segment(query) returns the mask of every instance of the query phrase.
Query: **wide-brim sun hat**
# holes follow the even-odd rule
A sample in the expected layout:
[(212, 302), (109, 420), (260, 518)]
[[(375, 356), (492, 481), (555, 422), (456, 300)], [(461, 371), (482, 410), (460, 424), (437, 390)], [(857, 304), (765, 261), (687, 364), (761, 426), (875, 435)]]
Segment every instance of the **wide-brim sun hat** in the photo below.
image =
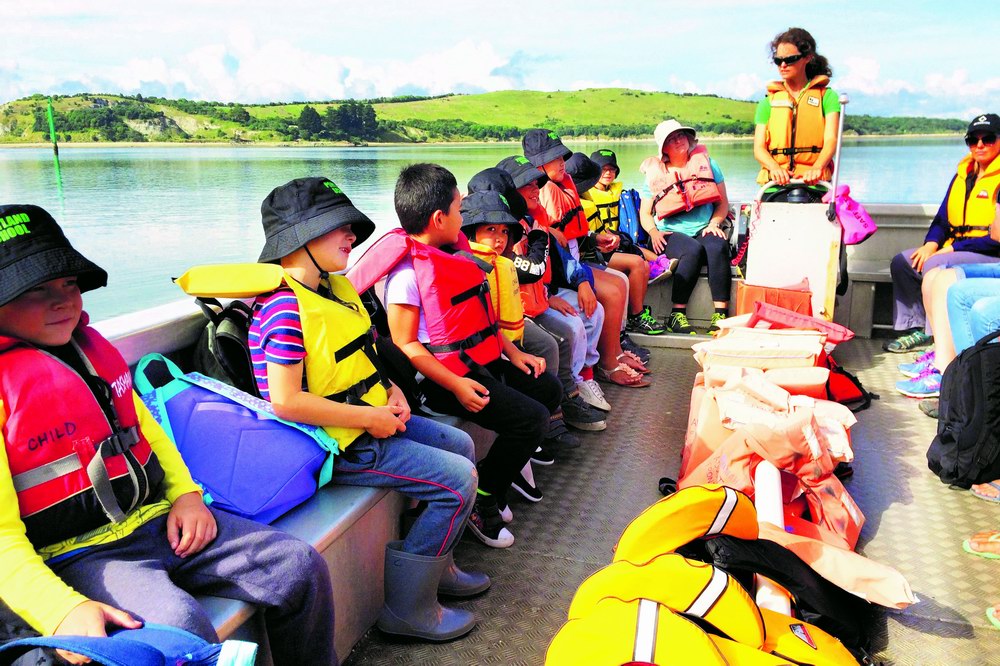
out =
[(617, 157), (613, 150), (605, 149), (600, 149), (590, 154), (590, 159), (592, 160), (603, 170), (604, 167), (609, 166), (613, 167), (615, 172), (616, 178), (620, 173), (620, 169), (617, 163)]
[(81, 293), (105, 286), (107, 282), (107, 272), (86, 258), (81, 253), (74, 249), (58, 224), (46, 210), (34, 205), (13, 204), (0, 206), (0, 305), (5, 305), (30, 289), (50, 280), (75, 276)]
[(654, 140), (660, 152), (662, 153), (663, 147), (669, 136), (678, 131), (684, 131), (688, 133), (693, 143), (697, 141), (697, 135), (696, 130), (688, 126), (681, 125), (676, 119), (669, 119), (658, 124), (654, 131)]
[(594, 187), (601, 175), (601, 168), (585, 154), (577, 152), (572, 154), (570, 158), (566, 161), (566, 173), (571, 177), (578, 192), (583, 193)]
[(468, 193), (472, 194), (476, 192), (492, 190), (497, 192), (503, 196), (510, 209), (510, 213), (519, 220), (524, 218), (528, 212), (526, 201), (518, 191), (513, 179), (507, 171), (498, 167), (490, 167), (479, 172), (470, 179), (468, 185)]
[(522, 140), (523, 155), (535, 166), (540, 168), (560, 157), (567, 159), (572, 155), (572, 151), (565, 147), (557, 133), (546, 129), (529, 129)]
[(517, 243), (523, 235), (523, 228), (519, 219), (512, 214), (506, 199), (498, 192), (494, 190), (483, 190), (469, 194), (461, 200), (460, 211), (462, 218), (462, 228), (471, 240), (475, 240), (473, 229), (478, 226), (488, 224), (502, 225), (509, 227), (508, 247)]
[(528, 158), (521, 156), (510, 156), (500, 161), (496, 166), (506, 171), (512, 178), (517, 189), (521, 188), (533, 182), (539, 187), (545, 186), (549, 179), (543, 170), (531, 163)]
[(265, 244), (258, 261), (263, 263), (276, 261), (303, 247), (309, 242), (346, 225), (350, 225), (356, 238), (352, 246), (356, 246), (369, 238), (375, 230), (375, 224), (363, 213), (354, 206), (351, 201), (336, 184), (324, 177), (311, 177), (295, 179), (274, 189), (263, 201), (261, 207), (262, 222), (265, 233)]

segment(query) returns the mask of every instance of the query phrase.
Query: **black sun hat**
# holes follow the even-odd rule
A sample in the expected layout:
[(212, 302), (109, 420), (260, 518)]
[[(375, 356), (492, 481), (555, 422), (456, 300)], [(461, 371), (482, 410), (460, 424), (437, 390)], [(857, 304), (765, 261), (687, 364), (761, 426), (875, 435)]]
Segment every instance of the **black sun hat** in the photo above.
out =
[(337, 185), (325, 177), (311, 177), (295, 179), (274, 189), (263, 201), (261, 207), (262, 221), (266, 239), (258, 262), (274, 262), (304, 246), (309, 242), (345, 225), (351, 225), (356, 238), (354, 247), (363, 242), (375, 231), (375, 224), (363, 213), (357, 209)]
[(80, 291), (84, 292), (105, 286), (107, 282), (107, 273), (74, 249), (58, 224), (47, 211), (36, 205), (0, 205), (0, 305), (5, 305), (33, 287), (53, 279), (76, 276)]
[(496, 224), (508, 226), (510, 230), (508, 244), (510, 246), (518, 242), (524, 233), (521, 223), (511, 212), (506, 199), (498, 192), (494, 190), (484, 190), (472, 193), (462, 199), (460, 210), (463, 222), (462, 226), (470, 240), (474, 240), (473, 228), (480, 225), (489, 224)]
[(590, 154), (590, 159), (594, 161), (602, 171), (605, 166), (610, 166), (614, 168), (616, 177), (620, 174), (620, 169), (617, 162), (617, 158), (615, 153), (608, 149), (600, 149)]
[(565, 147), (557, 133), (546, 129), (529, 129), (522, 140), (522, 146), (525, 157), (535, 166), (540, 168), (559, 157), (567, 159), (572, 155), (572, 151)]
[(592, 160), (584, 154), (578, 152), (572, 154), (570, 158), (566, 161), (566, 172), (572, 179), (579, 193), (583, 193), (594, 187), (601, 175), (601, 168)]
[(502, 160), (498, 163), (497, 167), (504, 170), (512, 177), (516, 188), (521, 188), (530, 183), (534, 182), (540, 187), (544, 186), (549, 179), (545, 172), (532, 164), (530, 160), (522, 156), (510, 156)]
[(467, 190), (469, 194), (482, 191), (495, 191), (502, 195), (509, 207), (511, 214), (519, 220), (524, 218), (527, 213), (527, 203), (517, 190), (513, 179), (507, 171), (497, 167), (491, 167), (479, 172), (470, 179)]

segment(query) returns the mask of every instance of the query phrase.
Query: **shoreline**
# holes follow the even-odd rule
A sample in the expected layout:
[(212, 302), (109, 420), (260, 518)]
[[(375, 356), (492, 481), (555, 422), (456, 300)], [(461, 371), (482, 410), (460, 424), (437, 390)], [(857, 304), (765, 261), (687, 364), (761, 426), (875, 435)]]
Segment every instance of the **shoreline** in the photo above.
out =
[[(438, 141), (416, 142), (373, 142), (358, 144), (342, 141), (310, 142), (241, 142), (218, 141), (220, 142), (68, 142), (59, 145), (60, 150), (68, 149), (123, 148), (187, 148), (191, 147), (220, 148), (293, 148), (297, 149), (320, 148), (375, 148), (382, 147), (457, 146), (521, 145), (519, 141)], [(872, 141), (886, 139), (912, 139), (917, 140), (954, 138), (963, 136), (962, 133), (943, 133), (941, 134), (913, 134), (845, 136), (843, 141)], [(642, 143), (652, 141), (648, 136), (610, 139), (590, 138), (568, 138), (563, 141), (567, 144), (575, 144), (601, 142), (608, 143)], [(722, 142), (752, 142), (754, 137), (734, 136), (701, 136), (698, 141), (707, 143)], [(12, 148), (36, 149), (53, 147), (50, 142), (31, 142), (29, 143), (0, 143), (0, 149)]]

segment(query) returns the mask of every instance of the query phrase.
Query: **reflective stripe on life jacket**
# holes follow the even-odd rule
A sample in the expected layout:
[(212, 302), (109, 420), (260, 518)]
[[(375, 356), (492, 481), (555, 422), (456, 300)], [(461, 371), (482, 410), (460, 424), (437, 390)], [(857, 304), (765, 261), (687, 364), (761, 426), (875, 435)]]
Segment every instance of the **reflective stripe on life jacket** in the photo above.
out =
[(498, 325), (500, 332), (513, 342), (522, 341), (524, 334), (524, 312), (520, 296), (520, 286), (518, 282), (516, 269), (512, 260), (500, 255), (485, 245), (470, 241), (471, 251), (475, 256), (489, 264), (493, 269), (487, 273), (492, 304), (498, 319)]
[(108, 524), (121, 522), (132, 509), (163, 498), (163, 470), (142, 433), (133, 401), (131, 376), (124, 360), (112, 344), (88, 326), (85, 314), (70, 341), (96, 382), (107, 387), (107, 397), (100, 397), (111, 414), (110, 419), (85, 379), (62, 360), (27, 343), (7, 338), (0, 341), (0, 397), (7, 412), (3, 430), (8, 463), (27, 535), (35, 549), (70, 538)]
[[(590, 228), (583, 210), (579, 194), (571, 178), (567, 175), (560, 184), (550, 179), (539, 191), (539, 198), (549, 217), (550, 226), (562, 231), (568, 241), (583, 237), (589, 234)], [(544, 222), (539, 218), (539, 224)]]
[(421, 307), (430, 340), (424, 347), (453, 372), (463, 377), (477, 366), (486, 365), (500, 358), (501, 346), (496, 318), (489, 296), (489, 284), (483, 273), (492, 268), (474, 256), (465, 237), (461, 233), (452, 253), (432, 247), (411, 238), (401, 229), (394, 229), (372, 244), (347, 273), (347, 277), (358, 291), (363, 292), (385, 277), (403, 258), (409, 256), (413, 264), (421, 300)]
[[(800, 177), (815, 163), (824, 145), (825, 119), (823, 112), (823, 97), (829, 83), (829, 77), (821, 75), (811, 79), (794, 99), (780, 80), (769, 83), (767, 88), (771, 109), (767, 127), (765, 146), (778, 164), (791, 172), (793, 178)], [(762, 168), (757, 181), (761, 185), (770, 179), (769, 170)], [(823, 169), (822, 180), (829, 180), (832, 176), (832, 162)]]
[(640, 166), (640, 171), (645, 174), (647, 184), (653, 196), (652, 208), (657, 218), (661, 219), (682, 212), (689, 211), (698, 206), (718, 202), (722, 197), (713, 173), (707, 150), (704, 146), (697, 145), (691, 152), (687, 164), (682, 167), (667, 166), (662, 158), (654, 157), (647, 158)]
[(944, 246), (951, 245), (956, 238), (980, 238), (988, 235), (990, 227), (996, 215), (997, 196), (1000, 189), (1000, 157), (995, 158), (987, 168), (985, 172), (974, 185), (971, 193), (967, 189), (968, 179), (977, 166), (971, 155), (967, 155), (959, 162), (956, 176), (953, 180), (947, 197), (947, 214), (951, 233)]
[(591, 200), (597, 209), (598, 217), (594, 220), (588, 219), (592, 231), (596, 233), (607, 231), (617, 231), (619, 227), (619, 202), (623, 189), (623, 184), (619, 181), (613, 181), (607, 191), (601, 190), (595, 186), (586, 192), (581, 193), (581, 201)]

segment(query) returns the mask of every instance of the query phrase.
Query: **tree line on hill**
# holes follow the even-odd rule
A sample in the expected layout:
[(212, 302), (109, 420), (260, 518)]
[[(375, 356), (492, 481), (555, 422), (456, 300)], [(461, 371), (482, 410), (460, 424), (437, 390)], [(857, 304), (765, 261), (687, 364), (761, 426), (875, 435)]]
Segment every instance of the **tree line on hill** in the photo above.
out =
[[(460, 119), (423, 120), (419, 119), (393, 120), (378, 118), (373, 103), (398, 103), (428, 99), (413, 96), (314, 103), (307, 103), (296, 116), (253, 114), (242, 104), (137, 96), (112, 99), (83, 95), (82, 100), (90, 102), (90, 106), (55, 113), (55, 125), (63, 140), (71, 140), (73, 132), (85, 132), (87, 136), (106, 141), (146, 141), (146, 136), (134, 128), (137, 120), (163, 129), (159, 137), (181, 140), (192, 138), (168, 118), (162, 106), (230, 124), (227, 128), (218, 128), (217, 137), (240, 138), (241, 130), (268, 133), (279, 140), (326, 140), (360, 142), (383, 140), (447, 140), (518, 141), (530, 127), (476, 122)], [(915, 117), (878, 117), (858, 115), (845, 118), (845, 133), (860, 135), (888, 135), (958, 133), (966, 128), (962, 120)], [(580, 124), (552, 121), (545, 124), (562, 136), (616, 138), (649, 137), (652, 133), (656, 122), (637, 124)], [(752, 121), (735, 119), (725, 115), (716, 120), (688, 123), (698, 131), (709, 135), (752, 136), (754, 129)], [(41, 95), (33, 109), (33, 131), (48, 135), (48, 122)], [(322, 114), (312, 104), (325, 104)]]

